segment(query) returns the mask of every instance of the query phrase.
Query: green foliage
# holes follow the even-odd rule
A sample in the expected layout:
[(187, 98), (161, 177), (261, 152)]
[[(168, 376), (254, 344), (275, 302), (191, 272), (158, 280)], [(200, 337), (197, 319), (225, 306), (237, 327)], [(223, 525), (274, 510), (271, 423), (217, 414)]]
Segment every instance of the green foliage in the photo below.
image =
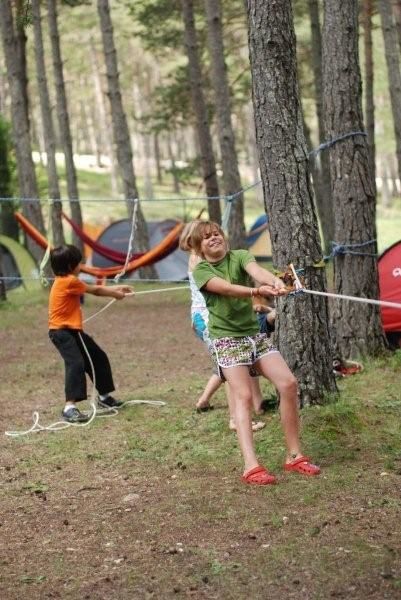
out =
[(143, 44), (146, 49), (158, 53), (164, 53), (166, 48), (178, 48), (182, 46), (183, 38), (183, 34), (181, 18), (181, 4), (179, 0), (127, 0), (126, 4), (130, 14), (136, 23), (135, 35), (141, 38)]
[(22, 2), (18, 2), (17, 5), (16, 24), (17, 28), (23, 29), (31, 25), (32, 25), (32, 11), (31, 4), (30, 0), (25, 0)]

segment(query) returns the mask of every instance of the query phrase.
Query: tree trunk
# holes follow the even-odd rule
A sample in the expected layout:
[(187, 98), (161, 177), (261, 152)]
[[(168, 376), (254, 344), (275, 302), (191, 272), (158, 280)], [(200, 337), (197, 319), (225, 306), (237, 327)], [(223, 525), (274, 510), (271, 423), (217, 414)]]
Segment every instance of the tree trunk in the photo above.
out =
[(4, 276), (2, 268), (2, 255), (0, 250), (0, 302), (3, 302), (7, 300), (6, 287)]
[[(18, 51), (13, 18), (11, 0), (1, 0), (0, 5), (0, 24), (11, 99), (12, 125), (18, 175), (20, 195), (23, 199), (22, 204), (22, 212), (34, 226), (44, 233), (44, 226), (41, 208), (38, 198), (38, 191), (35, 170), (32, 157), (28, 117), (26, 109), (23, 71), (21, 67), (20, 55)], [(39, 263), (43, 255), (43, 251), (31, 238), (27, 237), (27, 247)]]
[[(323, 151), (318, 156), (311, 159), (314, 163), (312, 166), (316, 203), (320, 222), (326, 254), (330, 252), (331, 244), (334, 234), (334, 228), (333, 209), (331, 195), (329, 158), (327, 152)], [(316, 111), (318, 124), (319, 143), (321, 144), (326, 141), (325, 137), (323, 113), (322, 80), (322, 61), (321, 57), (322, 47), (318, 0), (308, 0), (308, 4), (311, 28), (311, 36), (312, 62), (314, 78)]]
[[(370, 165), (368, 144), (365, 135), (355, 135), (332, 145), (329, 150), (331, 173), (332, 194), (335, 220), (335, 239), (338, 244), (357, 245), (351, 250), (365, 255), (337, 254), (334, 259), (334, 276), (336, 293), (345, 295), (377, 299), (379, 295), (376, 253), (375, 192)], [(323, 62), (324, 68), (325, 129), (330, 140), (349, 132), (364, 131), (361, 102), (361, 82), (358, 55), (358, 7), (354, 0), (342, 0), (340, 5), (337, 0), (324, 0)], [(361, 355), (375, 355), (385, 349), (379, 307), (341, 300), (334, 300), (332, 308), (336, 349), (343, 358)]]
[(374, 69), (372, 45), (372, 26), (373, 0), (364, 0), (362, 16), (364, 32), (364, 46), (365, 98), (365, 113), (366, 131), (368, 135), (368, 143), (373, 182), (376, 190), (375, 139), (375, 119), (374, 112), (375, 108), (374, 99)]
[(397, 35), (394, 21), (392, 13), (391, 5), (388, 0), (378, 0), (379, 12), (380, 12), (382, 29), (385, 48), (385, 54), (388, 73), (390, 97), (393, 117), (394, 131), (396, 146), (396, 152), (398, 167), (399, 178), (401, 179), (401, 78), (399, 54), (400, 50), (397, 39)]
[[(306, 288), (323, 292), (326, 283), (324, 270), (313, 266), (322, 259), (317, 220), (312, 196), (307, 152), (303, 129), (303, 120), (297, 78), (296, 45), (291, 4), (291, 0), (248, 0), (248, 25), (256, 132), (266, 209), (268, 215), (274, 265), (285, 269), (290, 262), (298, 269), (303, 269)], [(279, 299), (277, 337), (280, 350), (299, 381), (302, 404), (319, 404), (325, 401), (325, 393), (337, 391), (332, 368), (332, 352), (329, 333), (327, 303), (323, 297), (304, 294)]]
[(401, 50), (401, 0), (392, 0), (393, 12), (395, 20), (397, 33), (399, 47), (400, 47)]
[(60, 193), (55, 154), (56, 150), (56, 146), (52, 115), (47, 82), (44, 54), (42, 30), (40, 6), (40, 0), (32, 0), (31, 4), (34, 34), (34, 46), (38, 87), (40, 100), (41, 114), (45, 147), (47, 160), (46, 164), (48, 180), (48, 190), (49, 198), (53, 201), (49, 207), (51, 211), (53, 242), (56, 246), (61, 245), (65, 243), (61, 217), (62, 209), (62, 205), (60, 201)]
[[(11, 154), (11, 143), (8, 123), (3, 120), (0, 112), (0, 198), (12, 197), (12, 178), (10, 158)], [(0, 233), (17, 240), (19, 236), (19, 230), (17, 222), (14, 216), (15, 207), (13, 200), (0, 202)]]
[[(201, 154), (201, 163), (206, 194), (210, 198), (219, 196), (219, 191), (216, 164), (210, 129), (208, 112), (203, 90), (203, 86), (202, 73), (198, 50), (197, 33), (194, 20), (194, 15), (193, 0), (181, 0), (184, 26), (184, 39), (186, 51), (188, 59), (189, 81), (192, 101), (196, 121), (197, 133)], [(208, 204), (209, 219), (221, 224), (221, 214), (220, 201), (209, 199)]]
[[(216, 108), (218, 131), (223, 173), (224, 191), (227, 196), (237, 193), (242, 187), (238, 164), (238, 157), (235, 145), (235, 137), (232, 124), (231, 113), (231, 97), (224, 54), (222, 21), (220, 0), (204, 0), (207, 19), (207, 30), (211, 67), (211, 76), (214, 93), (214, 100)], [(245, 247), (244, 200), (242, 193), (235, 196), (231, 209), (230, 218), (228, 222), (228, 229), (230, 245), (233, 249)]]
[(115, 162), (114, 149), (109, 136), (109, 124), (110, 118), (106, 108), (100, 73), (100, 69), (96, 51), (92, 37), (90, 40), (90, 52), (92, 67), (92, 72), (96, 102), (96, 106), (95, 106), (98, 116), (99, 125), (101, 129), (101, 138), (110, 162), (110, 181), (112, 194), (116, 199), (119, 193), (118, 188), (118, 182), (117, 171)]
[[(117, 158), (123, 181), (124, 193), (129, 214), (132, 217), (133, 202), (138, 196), (133, 161), (132, 149), (125, 112), (123, 106), (120, 88), (117, 58), (114, 42), (112, 21), (110, 15), (109, 0), (98, 0), (97, 4), (101, 30), (108, 82), (108, 93), (111, 109), (114, 141), (117, 149)], [(139, 251), (146, 251), (149, 247), (149, 238), (146, 223), (140, 206), (138, 206), (137, 217), (137, 224), (135, 238), (135, 249)], [(157, 274), (153, 265), (140, 270), (140, 277), (157, 279)]]
[(154, 133), (153, 136), (153, 140), (154, 158), (156, 167), (157, 181), (159, 185), (161, 185), (163, 180), (162, 173), (161, 161), (160, 152), (159, 137), (158, 133)]
[[(56, 0), (47, 0), (49, 33), (51, 42), (53, 67), (53, 71), (56, 93), (57, 115), (58, 119), (59, 131), (65, 159), (65, 166), (67, 186), (67, 191), (70, 202), (71, 219), (82, 229), (83, 222), (78, 190), (76, 170), (74, 165), (72, 141), (63, 70), (63, 64), (61, 55)], [(83, 254), (83, 243), (77, 235), (73, 232), (72, 237), (73, 244), (77, 246)]]

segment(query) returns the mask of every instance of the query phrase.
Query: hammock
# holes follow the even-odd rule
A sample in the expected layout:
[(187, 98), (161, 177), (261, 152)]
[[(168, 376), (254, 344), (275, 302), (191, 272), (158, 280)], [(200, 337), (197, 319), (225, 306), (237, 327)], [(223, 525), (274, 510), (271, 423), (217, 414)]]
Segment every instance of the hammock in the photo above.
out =
[[(165, 238), (152, 248), (138, 258), (131, 259), (126, 268), (126, 272), (131, 272), (143, 267), (150, 265), (164, 258), (177, 249), (180, 235), (184, 227), (184, 223), (178, 222)], [(15, 217), (22, 228), (36, 243), (44, 249), (48, 248), (48, 240), (20, 213), (15, 213)], [(87, 265), (81, 264), (81, 271), (90, 275), (101, 278), (106, 277), (112, 277), (121, 273), (121, 266), (100, 268), (92, 267)]]
[[(73, 230), (79, 238), (95, 252), (100, 255), (107, 259), (119, 264), (124, 264), (126, 259), (126, 253), (121, 252), (113, 249), (98, 242), (94, 240), (89, 236), (72, 220), (63, 212), (62, 213), (63, 218), (69, 223)], [(131, 255), (131, 259), (136, 259), (141, 257), (145, 253), (136, 253)]]

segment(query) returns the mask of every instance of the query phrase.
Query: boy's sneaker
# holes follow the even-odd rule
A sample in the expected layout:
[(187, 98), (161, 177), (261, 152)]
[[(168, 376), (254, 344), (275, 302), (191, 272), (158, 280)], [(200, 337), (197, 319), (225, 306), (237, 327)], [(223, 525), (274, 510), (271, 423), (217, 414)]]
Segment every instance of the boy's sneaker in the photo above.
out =
[(106, 398), (102, 399), (101, 400), (98, 396), (98, 400), (97, 402), (99, 407), (104, 408), (120, 408), (123, 404), (123, 402), (117, 400), (110, 395), (109, 394)]
[(69, 407), (71, 408), (64, 409), (62, 412), (62, 418), (66, 421), (72, 423), (84, 423), (89, 421), (89, 415), (85, 415), (79, 411), (76, 407)]

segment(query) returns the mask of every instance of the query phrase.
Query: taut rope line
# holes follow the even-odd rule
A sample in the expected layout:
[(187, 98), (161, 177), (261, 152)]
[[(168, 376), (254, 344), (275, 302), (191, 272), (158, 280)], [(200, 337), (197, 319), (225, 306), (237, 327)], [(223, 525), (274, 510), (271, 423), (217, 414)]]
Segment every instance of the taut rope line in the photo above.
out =
[(319, 291), (306, 289), (301, 283), (294, 268), (293, 264), (289, 264), (290, 267), (293, 273), (295, 280), (295, 286), (297, 291), (309, 294), (352, 301), (375, 305), (384, 306), (392, 308), (401, 309), (401, 303), (392, 302), (352, 296)]

